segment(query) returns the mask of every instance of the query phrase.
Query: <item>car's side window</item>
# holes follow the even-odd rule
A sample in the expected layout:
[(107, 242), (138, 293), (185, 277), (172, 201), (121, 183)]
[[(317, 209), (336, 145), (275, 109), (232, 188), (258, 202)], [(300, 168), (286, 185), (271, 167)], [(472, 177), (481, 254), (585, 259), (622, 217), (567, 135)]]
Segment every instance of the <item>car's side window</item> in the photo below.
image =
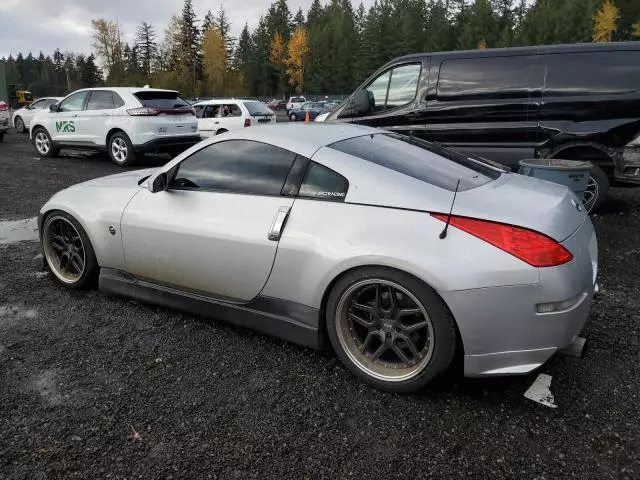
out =
[(373, 81), (366, 89), (369, 95), (370, 103), (374, 107), (374, 112), (384, 110), (385, 106), (386, 98), (390, 76), (390, 72), (386, 72)]
[(346, 178), (334, 171), (324, 166), (311, 161), (299, 191), (298, 197), (317, 199), (315, 200), (344, 201), (347, 193), (349, 184)]
[(113, 109), (115, 108), (115, 104), (112, 92), (108, 91), (96, 90), (97, 91), (92, 91), (88, 100), (86, 110), (98, 110)]
[(243, 140), (230, 140), (216, 143), (206, 147), (193, 154), (181, 163), (170, 185), (171, 189), (202, 190), (261, 195), (280, 195), (296, 155), (289, 151), (265, 143)]
[(42, 99), (44, 100), (39, 100), (31, 104), (30, 107), (32, 109), (41, 109), (45, 108), (46, 104), (46, 100)]
[(61, 102), (59, 110), (61, 112), (68, 112), (79, 111), (83, 110), (84, 103), (88, 93), (87, 91), (78, 92), (73, 94)]
[(118, 108), (124, 106), (125, 104), (124, 100), (121, 98), (119, 94), (115, 92), (111, 92), (113, 97), (114, 104), (114, 108)]

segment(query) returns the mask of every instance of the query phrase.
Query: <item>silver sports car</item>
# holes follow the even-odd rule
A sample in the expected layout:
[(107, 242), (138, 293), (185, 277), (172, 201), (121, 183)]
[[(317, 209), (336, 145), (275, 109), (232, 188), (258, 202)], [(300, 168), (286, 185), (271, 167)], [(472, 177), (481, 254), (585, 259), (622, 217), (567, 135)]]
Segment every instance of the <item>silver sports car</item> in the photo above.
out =
[(56, 280), (71, 288), (87, 287), (98, 279), (101, 290), (230, 321), (310, 347), (322, 347), (326, 338), (348, 369), (368, 384), (400, 393), (418, 389), (446, 370), (456, 354), (463, 356), (466, 376), (523, 374), (540, 366), (559, 349), (569, 345), (585, 324), (594, 292), (597, 269), (597, 244), (592, 224), (578, 198), (565, 187), (510, 173), (496, 166), (440, 148), (421, 140), (363, 126), (311, 123), (236, 130), (199, 143), (159, 169), (132, 171), (83, 183), (57, 193), (42, 208), (39, 221), (44, 257)]

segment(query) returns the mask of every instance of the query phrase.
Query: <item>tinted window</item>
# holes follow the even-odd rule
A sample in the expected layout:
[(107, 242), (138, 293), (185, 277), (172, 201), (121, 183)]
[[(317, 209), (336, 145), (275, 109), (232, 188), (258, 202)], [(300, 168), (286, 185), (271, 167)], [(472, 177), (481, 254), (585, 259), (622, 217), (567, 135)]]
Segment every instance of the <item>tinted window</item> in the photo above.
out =
[(87, 104), (87, 110), (96, 110), (111, 109), (115, 108), (114, 100), (113, 95), (110, 91), (92, 91)]
[(254, 101), (244, 102), (245, 107), (248, 109), (250, 115), (272, 115), (273, 113), (268, 106), (260, 102)]
[(438, 98), (453, 100), (480, 99), (488, 97), (501, 98), (512, 98), (527, 97), (531, 89), (541, 89), (543, 69), (541, 58), (537, 56), (512, 56), (504, 57), (461, 59), (445, 60), (441, 65), (437, 90)]
[(245, 193), (267, 195), (280, 195), (283, 186), (295, 157), (294, 153), (263, 143), (239, 140), (230, 140), (211, 145), (197, 152), (182, 162), (175, 176), (172, 184), (173, 188), (203, 189), (239, 193)]
[(63, 112), (78, 111), (83, 109), (84, 102), (86, 97), (88, 93), (87, 91), (81, 91), (73, 94), (61, 102), (59, 111)]
[(306, 101), (307, 100), (303, 97), (291, 97), (290, 102), (293, 103), (302, 103)]
[(134, 95), (141, 103), (145, 107), (164, 109), (183, 108), (187, 108), (191, 105), (179, 97), (177, 92), (167, 91), (142, 91), (134, 94)]
[(564, 96), (599, 94), (622, 94), (638, 91), (640, 87), (640, 52), (634, 51), (615, 51), (611, 52), (587, 52), (581, 53), (551, 54), (546, 56), (547, 64), (547, 74), (545, 88), (545, 95)]
[(415, 64), (398, 67), (392, 70), (387, 98), (386, 107), (388, 109), (404, 105), (413, 101), (417, 91), (421, 68), (420, 64)]
[(443, 149), (432, 144), (412, 137), (394, 134), (378, 134), (353, 138), (334, 143), (330, 147), (340, 151), (363, 159), (447, 190), (454, 191), (458, 180), (460, 180), (459, 190), (467, 190), (484, 184), (500, 176), (500, 172), (490, 167), (449, 150)]
[(390, 76), (390, 72), (387, 72), (382, 75), (373, 81), (366, 89), (368, 91), (370, 104), (374, 106), (374, 110), (377, 111), (384, 110), (384, 109)]
[(336, 172), (322, 165), (311, 162), (299, 191), (299, 196), (317, 199), (336, 201), (343, 201), (346, 195), (348, 188), (348, 181), (342, 176)]

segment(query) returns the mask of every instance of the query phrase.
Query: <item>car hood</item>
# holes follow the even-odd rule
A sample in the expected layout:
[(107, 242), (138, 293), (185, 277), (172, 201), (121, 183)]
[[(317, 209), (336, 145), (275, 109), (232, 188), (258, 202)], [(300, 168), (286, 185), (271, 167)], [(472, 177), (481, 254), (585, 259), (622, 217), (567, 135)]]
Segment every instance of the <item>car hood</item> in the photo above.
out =
[(148, 169), (134, 170), (95, 179), (78, 184), (77, 186), (88, 187), (128, 188), (137, 188), (141, 186), (139, 182), (144, 178), (149, 176), (156, 172), (158, 168), (150, 168)]

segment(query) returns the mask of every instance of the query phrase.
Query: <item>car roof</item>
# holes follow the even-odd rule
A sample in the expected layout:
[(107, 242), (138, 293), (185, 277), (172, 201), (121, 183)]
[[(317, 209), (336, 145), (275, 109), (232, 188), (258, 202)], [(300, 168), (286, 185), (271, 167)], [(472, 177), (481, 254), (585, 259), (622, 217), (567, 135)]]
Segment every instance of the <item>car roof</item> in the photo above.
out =
[(215, 105), (228, 103), (249, 102), (255, 102), (262, 103), (257, 100), (247, 99), (226, 98), (228, 99), (215, 99), (199, 101), (194, 104), (194, 106), (201, 105)]
[(210, 143), (215, 143), (233, 139), (253, 140), (266, 143), (286, 149), (306, 157), (310, 158), (321, 148), (339, 141), (360, 136), (387, 133), (386, 131), (361, 125), (341, 123), (312, 122), (308, 123), (287, 123), (232, 130), (221, 136), (212, 138)]
[(82, 91), (92, 91), (101, 90), (112, 91), (118, 93), (126, 93), (133, 94), (141, 92), (166, 92), (179, 93), (178, 91), (169, 89), (162, 89), (139, 87), (97, 87), (93, 88), (89, 88), (79, 89), (71, 93)]

